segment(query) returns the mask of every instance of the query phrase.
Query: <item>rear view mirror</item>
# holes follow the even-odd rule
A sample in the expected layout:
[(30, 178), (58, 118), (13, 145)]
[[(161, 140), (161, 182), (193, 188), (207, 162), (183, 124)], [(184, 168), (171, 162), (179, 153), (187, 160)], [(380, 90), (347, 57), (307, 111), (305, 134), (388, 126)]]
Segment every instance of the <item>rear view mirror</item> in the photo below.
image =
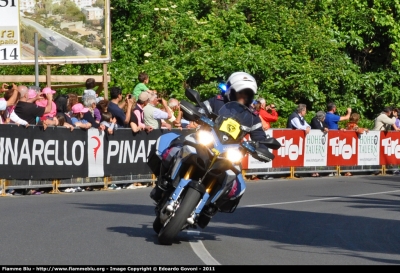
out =
[(192, 89), (188, 88), (185, 91), (185, 95), (189, 100), (198, 104), (199, 105), (201, 104), (201, 100), (200, 96), (198, 92)]
[(258, 143), (263, 144), (267, 147), (271, 149), (276, 150), (282, 147), (281, 146), (281, 145), (279, 141), (278, 142), (275, 138), (269, 137), (271, 138), (267, 138), (265, 141), (261, 141)]
[(205, 112), (208, 117), (212, 116), (209, 110), (201, 100), (200, 95), (197, 91), (196, 91), (192, 89), (188, 88), (185, 90), (185, 94), (188, 99), (193, 102), (194, 102), (202, 108)]
[(184, 118), (189, 121), (195, 121), (199, 120), (202, 115), (201, 114), (195, 106), (189, 102), (182, 100), (180, 103), (180, 109), (182, 110)]
[(262, 162), (269, 162), (274, 159), (275, 156), (266, 148), (260, 147), (259, 146), (253, 154), (252, 152), (252, 157)]

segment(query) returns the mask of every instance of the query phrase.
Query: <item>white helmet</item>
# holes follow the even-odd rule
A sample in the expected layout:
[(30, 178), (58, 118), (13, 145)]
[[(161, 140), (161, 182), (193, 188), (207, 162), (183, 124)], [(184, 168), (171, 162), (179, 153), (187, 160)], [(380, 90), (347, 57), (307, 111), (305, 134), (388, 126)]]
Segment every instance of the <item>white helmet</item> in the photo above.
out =
[(236, 101), (236, 94), (237, 92), (248, 91), (250, 96), (247, 105), (248, 103), (248, 107), (252, 102), (256, 93), (257, 93), (257, 84), (255, 78), (249, 74), (245, 72), (233, 72), (235, 73), (231, 74), (227, 81), (227, 91), (225, 92), (225, 96), (227, 97), (229, 101)]

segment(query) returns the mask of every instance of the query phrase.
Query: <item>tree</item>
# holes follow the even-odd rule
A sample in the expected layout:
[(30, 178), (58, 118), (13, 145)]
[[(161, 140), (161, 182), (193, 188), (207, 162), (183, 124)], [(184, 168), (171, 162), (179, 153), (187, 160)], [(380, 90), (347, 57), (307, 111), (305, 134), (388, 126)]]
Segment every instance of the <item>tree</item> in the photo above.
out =
[(93, 7), (97, 7), (105, 9), (104, 8), (105, 4), (104, 2), (106, 1), (102, 0), (96, 0), (96, 1), (93, 5)]
[(74, 44), (71, 44), (64, 49), (65, 55), (66, 56), (77, 56), (78, 51), (77, 50), (73, 45)]

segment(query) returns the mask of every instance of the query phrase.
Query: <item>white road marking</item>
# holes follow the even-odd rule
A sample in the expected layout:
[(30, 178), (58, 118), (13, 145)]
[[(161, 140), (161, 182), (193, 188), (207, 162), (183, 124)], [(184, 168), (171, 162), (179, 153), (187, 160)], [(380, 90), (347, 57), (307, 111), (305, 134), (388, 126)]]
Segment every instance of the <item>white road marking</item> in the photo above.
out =
[(309, 202), (322, 201), (339, 199), (355, 197), (360, 197), (365, 196), (376, 195), (392, 193), (400, 192), (400, 190), (394, 190), (396, 191), (379, 192), (362, 194), (345, 196), (331, 197), (325, 198), (313, 199), (297, 201), (284, 202), (276, 203), (262, 204), (248, 205), (240, 207), (238, 207), (238, 209), (241, 208), (256, 207), (269, 206), (279, 205), (292, 204)]
[(197, 256), (207, 265), (221, 265), (208, 251), (205, 247), (201, 240), (201, 238), (197, 237), (197, 238), (195, 237), (200, 235), (200, 231), (187, 231), (188, 235), (193, 235), (194, 238), (189, 241), (190, 245)]
[[(207, 265), (221, 265), (207, 250), (202, 242), (200, 237), (197, 237), (201, 234), (200, 231), (187, 231), (187, 234), (192, 235), (194, 239), (190, 239), (189, 243), (196, 255)], [(396, 190), (394, 191), (379, 192), (371, 193), (361, 194), (345, 196), (330, 197), (326, 198), (311, 199), (298, 201), (284, 202), (264, 204), (246, 205), (247, 206), (238, 207), (238, 209), (243, 208), (256, 207), (269, 206), (280, 205), (291, 204), (311, 202), (331, 200), (341, 199), (345, 198), (358, 197), (376, 195), (393, 193), (400, 192), (400, 190)]]

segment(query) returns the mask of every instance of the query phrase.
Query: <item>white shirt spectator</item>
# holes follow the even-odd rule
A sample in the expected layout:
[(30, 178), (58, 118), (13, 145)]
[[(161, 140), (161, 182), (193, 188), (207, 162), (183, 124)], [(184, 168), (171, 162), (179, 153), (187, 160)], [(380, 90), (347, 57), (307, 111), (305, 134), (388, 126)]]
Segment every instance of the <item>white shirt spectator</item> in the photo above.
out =
[(304, 118), (305, 117), (301, 117), (302, 121), (303, 119), (304, 121), (304, 125), (302, 125), (299, 119), (299, 118), (296, 117), (292, 119), (291, 122), (294, 127), (301, 130), (306, 130), (307, 128), (311, 128), (311, 127)]

